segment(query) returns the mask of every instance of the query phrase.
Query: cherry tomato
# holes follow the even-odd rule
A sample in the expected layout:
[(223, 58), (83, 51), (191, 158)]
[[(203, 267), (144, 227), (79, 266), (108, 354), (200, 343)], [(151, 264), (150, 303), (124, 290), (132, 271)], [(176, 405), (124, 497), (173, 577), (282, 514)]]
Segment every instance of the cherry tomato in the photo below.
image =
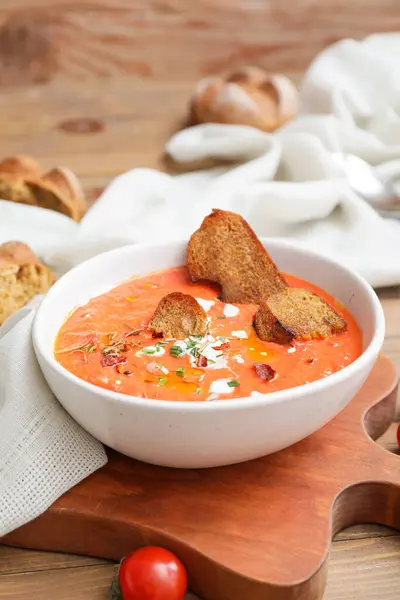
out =
[(400, 424), (397, 429), (397, 440), (399, 448), (400, 448)]
[(169, 551), (160, 547), (149, 547), (142, 548), (126, 557), (122, 562), (119, 572), (119, 579), (123, 600), (183, 600), (187, 587), (187, 574), (185, 568), (176, 556)]

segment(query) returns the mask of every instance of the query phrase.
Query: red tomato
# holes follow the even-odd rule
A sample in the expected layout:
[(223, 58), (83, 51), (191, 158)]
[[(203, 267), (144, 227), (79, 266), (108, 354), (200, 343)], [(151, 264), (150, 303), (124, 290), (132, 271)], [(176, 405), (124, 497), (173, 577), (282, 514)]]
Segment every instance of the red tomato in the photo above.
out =
[(176, 556), (167, 550), (160, 547), (149, 547), (142, 548), (126, 557), (122, 562), (119, 573), (119, 577), (123, 600), (183, 600), (187, 587), (187, 576), (185, 568)]
[(400, 448), (400, 424), (397, 429), (397, 440), (399, 448)]

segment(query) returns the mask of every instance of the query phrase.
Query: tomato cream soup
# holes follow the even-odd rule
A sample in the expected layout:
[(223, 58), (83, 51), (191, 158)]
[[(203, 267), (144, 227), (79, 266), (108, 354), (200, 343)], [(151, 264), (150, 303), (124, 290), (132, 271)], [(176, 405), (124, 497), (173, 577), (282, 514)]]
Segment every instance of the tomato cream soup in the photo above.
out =
[[(55, 346), (55, 357), (62, 366), (81, 379), (101, 387), (129, 395), (152, 399), (180, 401), (210, 401), (260, 395), (297, 386), (329, 376), (353, 362), (362, 353), (362, 337), (359, 327), (350, 313), (336, 302), (334, 298), (314, 285), (293, 276), (284, 275), (289, 285), (304, 288), (319, 295), (340, 313), (349, 325), (346, 331), (321, 340), (297, 341), (284, 345), (260, 341), (251, 325), (257, 308), (253, 305), (237, 305), (224, 303), (220, 300), (218, 287), (205, 283), (191, 283), (186, 267), (178, 267), (130, 280), (76, 309), (68, 318), (60, 330)], [(208, 333), (205, 337), (191, 337), (179, 340), (153, 337), (146, 327), (162, 297), (176, 290), (194, 296), (206, 312), (210, 322)]]

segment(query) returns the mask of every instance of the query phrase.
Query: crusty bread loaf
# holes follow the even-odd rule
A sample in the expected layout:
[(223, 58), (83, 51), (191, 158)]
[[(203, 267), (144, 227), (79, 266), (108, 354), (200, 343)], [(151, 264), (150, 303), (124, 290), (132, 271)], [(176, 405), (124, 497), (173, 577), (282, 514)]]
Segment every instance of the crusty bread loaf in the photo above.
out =
[(195, 123), (220, 123), (252, 126), (268, 132), (274, 131), (296, 115), (298, 111), (298, 92), (293, 83), (284, 75), (272, 75), (260, 68), (251, 66), (238, 68), (224, 77), (209, 77), (200, 81), (190, 104), (190, 122)]
[(0, 199), (8, 200), (13, 202), (37, 206), (37, 202), (32, 192), (27, 185), (24, 179), (14, 174), (4, 173), (0, 172)]
[(203, 336), (207, 333), (208, 323), (206, 313), (196, 300), (192, 296), (178, 292), (173, 292), (162, 298), (157, 307), (148, 327), (156, 334), (161, 334), (167, 338), (183, 339), (190, 335), (196, 335)]
[(86, 208), (84, 194), (77, 178), (69, 169), (62, 167), (54, 168), (47, 173), (41, 174), (39, 166), (34, 159), (21, 155), (7, 158), (0, 162), (0, 199), (47, 208), (64, 214), (77, 221), (81, 220)]
[(19, 242), (9, 242), (0, 246), (0, 325), (12, 314), (30, 301), (35, 295), (46, 293), (54, 282), (54, 277), (50, 270), (44, 265), (39, 260), (26, 244)]
[(187, 266), (193, 281), (200, 280), (206, 280), (218, 283), (222, 286), (222, 297), (225, 302), (240, 303), (259, 303), (272, 294), (286, 289), (287, 285), (275, 264), (249, 225), (240, 215), (217, 209), (205, 218), (200, 228), (191, 236), (187, 249)]
[(39, 165), (37, 161), (31, 157), (26, 155), (15, 155), (15, 156), (4, 158), (0, 163), (0, 173), (16, 174), (22, 177), (40, 178), (41, 174), (41, 170)]
[(256, 314), (254, 324), (258, 337), (264, 341), (270, 341), (278, 343), (286, 343), (295, 338), (306, 340), (317, 338), (324, 338), (334, 333), (339, 333), (347, 329), (347, 323), (331, 306), (318, 296), (301, 288), (289, 288), (271, 296), (261, 304)]

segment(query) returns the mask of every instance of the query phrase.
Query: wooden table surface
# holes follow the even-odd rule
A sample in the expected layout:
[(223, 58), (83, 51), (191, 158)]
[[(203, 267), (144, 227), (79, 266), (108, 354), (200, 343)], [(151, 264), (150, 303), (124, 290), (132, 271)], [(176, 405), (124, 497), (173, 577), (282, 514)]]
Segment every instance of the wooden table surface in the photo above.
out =
[[(277, 72), (285, 72), (297, 80), (315, 54), (328, 44), (345, 37), (361, 38), (370, 33), (400, 29), (400, 5), (396, 0), (209, 0), (0, 0), (0, 146), (2, 155), (25, 153), (36, 155), (46, 169), (59, 163), (67, 165), (79, 175), (91, 201), (116, 174), (137, 166), (162, 168), (162, 150), (167, 139), (184, 119), (188, 100), (196, 80), (206, 75), (243, 64), (256, 64)], [(115, 566), (104, 560), (0, 547), (0, 599), (104, 600)], [(329, 581), (324, 600), (394, 600), (400, 588), (400, 533), (376, 526), (360, 525), (337, 535), (329, 564)], [(400, 287), (380, 291), (387, 320), (386, 353), (400, 366)], [(390, 450), (396, 449), (394, 424), (380, 442)]]

